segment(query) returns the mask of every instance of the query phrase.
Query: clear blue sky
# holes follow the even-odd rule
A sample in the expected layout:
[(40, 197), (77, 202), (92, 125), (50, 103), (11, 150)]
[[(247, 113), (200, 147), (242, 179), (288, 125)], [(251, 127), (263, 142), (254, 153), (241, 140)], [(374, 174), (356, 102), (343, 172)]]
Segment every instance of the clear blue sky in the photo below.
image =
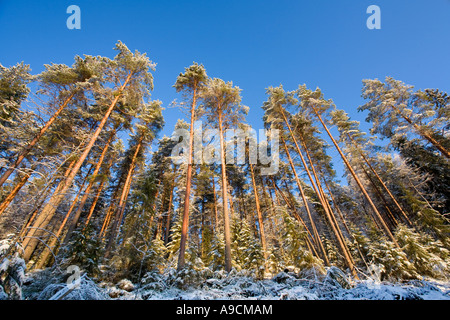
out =
[[(450, 92), (450, 0), (314, 0), (270, 1), (266, 0), (188, 1), (161, 0), (157, 1), (79, 1), (0, 1), (0, 63), (9, 66), (21, 61), (31, 65), (34, 74), (43, 70), (43, 64), (50, 62), (72, 64), (74, 56), (84, 54), (114, 56), (113, 45), (120, 39), (131, 49), (146, 52), (157, 65), (153, 98), (162, 100), (166, 107), (178, 96), (172, 86), (178, 74), (194, 61), (204, 64), (209, 75), (231, 81), (243, 89), (243, 103), (250, 106), (248, 121), (255, 129), (262, 128), (262, 102), (266, 99), (265, 87), (283, 84), (288, 91), (305, 82), (310, 88), (320, 87), (328, 98), (332, 98), (339, 107), (344, 109), (355, 119), (364, 122), (365, 115), (355, 111), (363, 101), (360, 97), (362, 79), (390, 76), (421, 88), (438, 88)], [(81, 7), (81, 30), (70, 30), (66, 28), (67, 8), (71, 3)], [(373, 3), (381, 8), (381, 30), (370, 30), (366, 27), (367, 7)], [(162, 134), (169, 135), (176, 120), (184, 115), (173, 109), (166, 109), (164, 115), (167, 124)]]

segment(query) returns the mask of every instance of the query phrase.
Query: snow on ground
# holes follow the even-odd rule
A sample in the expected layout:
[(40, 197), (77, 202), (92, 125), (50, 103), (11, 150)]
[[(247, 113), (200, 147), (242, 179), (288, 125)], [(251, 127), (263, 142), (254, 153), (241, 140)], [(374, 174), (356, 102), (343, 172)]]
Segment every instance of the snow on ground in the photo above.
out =
[(283, 272), (268, 280), (255, 280), (247, 274), (242, 272), (232, 272), (229, 276), (221, 272), (214, 272), (208, 279), (183, 280), (173, 271), (162, 275), (156, 272), (146, 274), (140, 283), (133, 283), (125, 278), (115, 284), (104, 282), (98, 284), (86, 277), (82, 278), (78, 288), (66, 294), (67, 286), (64, 282), (47, 284), (41, 292), (36, 291), (41, 285), (42, 278), (29, 279), (29, 289), (25, 288), (24, 293), (26, 299), (47, 299), (64, 295), (62, 299), (90, 300), (104, 300), (108, 299), (131, 300), (231, 300), (237, 299), (242, 300), (450, 300), (450, 281), (422, 280), (416, 280), (403, 283), (397, 283), (381, 282), (371, 279), (352, 282), (338, 276), (329, 269), (327, 274), (321, 277), (301, 278), (292, 273)]

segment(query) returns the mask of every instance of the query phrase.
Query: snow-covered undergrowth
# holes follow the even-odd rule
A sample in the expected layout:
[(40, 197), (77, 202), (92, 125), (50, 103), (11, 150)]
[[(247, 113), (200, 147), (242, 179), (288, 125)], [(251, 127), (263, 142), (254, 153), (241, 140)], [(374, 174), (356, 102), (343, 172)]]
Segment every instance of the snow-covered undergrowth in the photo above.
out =
[(0, 240), (0, 300), (11, 299), (22, 299), (22, 286), (24, 282), (26, 266), (24, 261), (17, 252), (12, 249), (19, 249), (18, 244), (13, 239), (13, 235), (8, 235), (7, 239)]
[(256, 300), (423, 300), (450, 300), (450, 281), (422, 280), (417, 280), (401, 283), (378, 282), (372, 279), (353, 281), (349, 280), (338, 268), (328, 268), (326, 275), (315, 274), (314, 270), (307, 275), (300, 276), (291, 272), (281, 272), (270, 279), (258, 280), (253, 278), (245, 271), (238, 272), (234, 270), (229, 274), (222, 272), (214, 272), (207, 270), (185, 272), (182, 276), (173, 269), (168, 269), (162, 275), (158, 272), (148, 272), (139, 283), (133, 283), (125, 278), (115, 283), (94, 281), (86, 277), (82, 278), (79, 287), (71, 291), (67, 290), (66, 279), (63, 275), (57, 276), (47, 270), (30, 273), (26, 279), (23, 291), (25, 299), (53, 299), (63, 296), (62, 299), (91, 300), (117, 299), (122, 300), (210, 300), (218, 299), (225, 300), (243, 299)]

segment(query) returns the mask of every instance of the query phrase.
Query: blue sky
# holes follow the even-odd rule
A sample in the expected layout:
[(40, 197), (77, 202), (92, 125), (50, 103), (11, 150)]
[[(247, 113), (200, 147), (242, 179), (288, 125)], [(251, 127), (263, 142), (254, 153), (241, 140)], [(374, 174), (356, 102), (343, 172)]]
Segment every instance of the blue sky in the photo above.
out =
[[(145, 52), (157, 64), (152, 99), (161, 99), (166, 107), (176, 98), (180, 98), (172, 87), (178, 74), (194, 61), (204, 64), (209, 75), (231, 81), (242, 89), (243, 103), (251, 107), (247, 121), (256, 129), (262, 128), (262, 102), (266, 99), (265, 88), (282, 84), (289, 91), (304, 83), (311, 88), (319, 87), (354, 119), (364, 122), (365, 115), (355, 111), (363, 102), (360, 96), (362, 79), (390, 76), (421, 88), (438, 88), (450, 92), (450, 0), (444, 0), (359, 0), (271, 1), (265, 0), (143, 1), (8, 1), (0, 0), (0, 63), (9, 66), (21, 61), (31, 65), (34, 74), (43, 70), (43, 64), (50, 62), (72, 64), (74, 56), (84, 54), (114, 56), (113, 46), (117, 40), (123, 41), (130, 49)], [(67, 8), (71, 3), (81, 7), (81, 30), (70, 30), (66, 28)], [(381, 8), (381, 30), (370, 30), (366, 27), (367, 7), (374, 4)], [(184, 116), (176, 110), (167, 108), (164, 112), (166, 123), (163, 133), (169, 135), (177, 119)], [(368, 125), (363, 123), (363, 128), (367, 131)]]

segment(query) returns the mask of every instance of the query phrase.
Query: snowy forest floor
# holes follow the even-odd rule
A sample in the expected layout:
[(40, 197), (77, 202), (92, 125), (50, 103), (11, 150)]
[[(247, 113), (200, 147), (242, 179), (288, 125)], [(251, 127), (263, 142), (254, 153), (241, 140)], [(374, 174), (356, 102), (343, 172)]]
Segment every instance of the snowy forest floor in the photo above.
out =
[(84, 276), (80, 278), (79, 286), (72, 291), (68, 290), (67, 281), (68, 276), (61, 274), (57, 275), (49, 269), (33, 272), (26, 275), (22, 292), (22, 299), (37, 300), (59, 299), (70, 300), (244, 300), (450, 300), (450, 281), (439, 281), (430, 279), (416, 280), (400, 283), (382, 282), (372, 279), (349, 281), (343, 272), (336, 268), (329, 268), (326, 275), (318, 275), (312, 272), (307, 276), (300, 277), (292, 272), (282, 272), (269, 279), (259, 280), (252, 277), (245, 271), (238, 272), (234, 270), (229, 274), (222, 272), (212, 272), (206, 277), (202, 276), (195, 272), (181, 278), (174, 269), (166, 270), (162, 275), (158, 272), (151, 272), (144, 275), (139, 283), (134, 283), (126, 279), (121, 280), (116, 283), (100, 282)]

